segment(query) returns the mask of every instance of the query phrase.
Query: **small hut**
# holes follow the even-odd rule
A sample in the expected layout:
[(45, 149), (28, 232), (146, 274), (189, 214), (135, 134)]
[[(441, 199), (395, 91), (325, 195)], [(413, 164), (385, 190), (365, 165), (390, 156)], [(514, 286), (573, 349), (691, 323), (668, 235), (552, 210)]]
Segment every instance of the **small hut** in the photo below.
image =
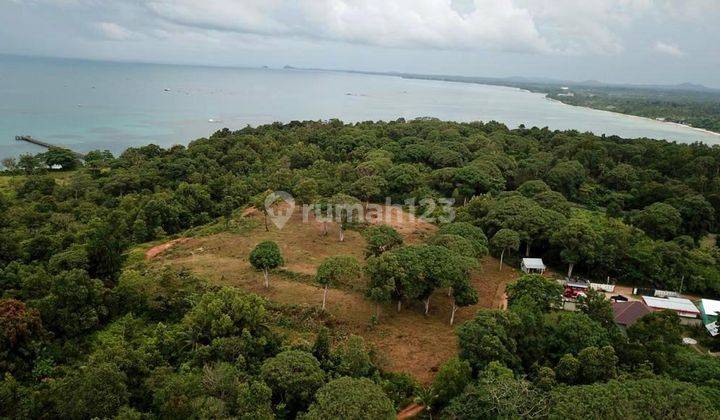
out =
[(541, 274), (545, 272), (546, 267), (541, 258), (523, 258), (521, 262), (521, 270), (528, 274)]

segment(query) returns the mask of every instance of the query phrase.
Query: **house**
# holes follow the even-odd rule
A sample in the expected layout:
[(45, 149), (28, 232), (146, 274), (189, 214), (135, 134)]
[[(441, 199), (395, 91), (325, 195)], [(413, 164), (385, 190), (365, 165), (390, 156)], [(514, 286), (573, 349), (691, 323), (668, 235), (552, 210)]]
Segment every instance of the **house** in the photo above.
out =
[(612, 302), (612, 307), (615, 323), (622, 327), (628, 327), (636, 322), (642, 317), (652, 312), (644, 302), (638, 301), (629, 301), (619, 302)]
[(669, 310), (676, 312), (681, 318), (681, 323), (686, 324), (692, 324), (699, 323), (698, 315), (700, 315), (700, 312), (694, 304), (689, 299), (676, 297), (668, 297), (664, 298), (647, 296), (643, 296), (642, 298), (644, 302), (652, 311)]
[(540, 274), (544, 273), (546, 267), (541, 258), (523, 258), (521, 262), (521, 270), (526, 273), (529, 274), (533, 273)]
[(698, 307), (701, 313), (702, 322), (708, 331), (712, 336), (716, 336), (719, 332), (717, 327), (718, 313), (720, 313), (720, 301), (707, 299), (701, 299), (699, 303)]

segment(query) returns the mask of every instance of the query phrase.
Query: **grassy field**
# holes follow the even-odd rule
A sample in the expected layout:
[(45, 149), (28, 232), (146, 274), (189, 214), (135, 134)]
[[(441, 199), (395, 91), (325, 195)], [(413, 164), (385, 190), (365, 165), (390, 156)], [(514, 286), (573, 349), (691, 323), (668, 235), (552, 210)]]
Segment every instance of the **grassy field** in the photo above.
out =
[[(265, 231), (261, 216), (252, 213), (245, 216), (256, 221), (246, 232), (236, 233), (226, 232), (193, 238), (177, 243), (148, 262), (153, 265), (166, 265), (178, 268), (187, 268), (216, 284), (231, 285), (264, 296), (275, 303), (304, 307), (320, 307), (322, 296), (321, 289), (312, 283), (316, 268), (326, 257), (340, 254), (351, 255), (363, 261), (365, 241), (357, 231), (347, 231), (344, 242), (339, 242), (336, 226), (330, 224), (328, 236), (322, 235), (322, 225), (313, 221), (303, 224), (301, 215), (296, 213), (282, 230), (270, 225), (270, 231)], [(384, 370), (409, 372), (423, 383), (429, 382), (441, 364), (457, 353), (457, 342), (453, 327), (449, 325), (451, 302), (445, 290), (438, 291), (432, 296), (430, 314), (424, 317), (421, 304), (410, 305), (398, 313), (393, 304), (383, 307), (379, 325), (371, 326), (370, 322), (375, 306), (363, 298), (364, 278), (358, 278), (353, 281), (330, 290), (327, 309), (335, 324), (347, 332), (361, 335), (372, 344)], [(500, 273), (498, 259), (487, 257), (482, 260), (482, 269), (473, 275), (473, 284), (481, 296), (478, 305), (461, 309), (456, 316), (456, 325), (472, 317), (479, 307), (496, 308), (503, 305), (505, 284), (518, 278), (518, 271), (506, 265)], [(272, 274), (269, 289), (263, 287), (261, 274), (252, 268), (248, 261), (248, 253), (261, 240), (275, 240), (281, 248), (286, 262), (284, 267)], [(433, 225), (418, 221), (411, 224), (394, 224), (408, 243), (420, 243), (436, 229)]]
[[(13, 183), (21, 182), (27, 177), (24, 175), (0, 175), (0, 192), (10, 193), (13, 188)], [(52, 171), (47, 173), (54, 178), (57, 184), (61, 185), (65, 185), (71, 177), (75, 171)]]

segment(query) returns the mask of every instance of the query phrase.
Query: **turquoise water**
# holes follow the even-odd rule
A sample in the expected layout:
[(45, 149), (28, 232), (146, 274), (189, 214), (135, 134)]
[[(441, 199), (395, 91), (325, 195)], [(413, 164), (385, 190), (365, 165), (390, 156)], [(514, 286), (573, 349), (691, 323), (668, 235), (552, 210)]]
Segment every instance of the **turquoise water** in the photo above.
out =
[(225, 127), (233, 129), (276, 121), (338, 118), (346, 121), (383, 120), (429, 116), (456, 121), (497, 120), (513, 127), (521, 124), (619, 135), (625, 137), (647, 137), (688, 142), (699, 141), (719, 145), (720, 136), (683, 127), (640, 118), (569, 106), (546, 99), (543, 95), (504, 87), (318, 71), (223, 68), (94, 62), (76, 60), (36, 59), (0, 56), (0, 158), (41, 151), (38, 147), (14, 141), (15, 135), (24, 134), (81, 151), (108, 149), (117, 153), (130, 146), (154, 143), (164, 146), (182, 144)]

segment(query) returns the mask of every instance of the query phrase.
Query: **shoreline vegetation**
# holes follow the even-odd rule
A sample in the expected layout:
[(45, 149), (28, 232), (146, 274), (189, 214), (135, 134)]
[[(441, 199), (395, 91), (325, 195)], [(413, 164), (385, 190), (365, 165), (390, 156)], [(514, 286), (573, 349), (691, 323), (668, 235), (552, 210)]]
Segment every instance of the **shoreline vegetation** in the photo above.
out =
[(658, 122), (673, 124), (711, 134), (720, 135), (720, 90), (692, 84), (668, 85), (623, 85), (607, 84), (595, 81), (579, 82), (525, 78), (501, 78), (443, 75), (431, 75), (396, 72), (382, 72), (347, 70), (333, 70), (314, 68), (297, 68), (285, 65), (286, 70), (304, 70), (325, 71), (399, 77), (407, 79), (428, 80), (510, 87), (530, 92), (543, 94), (547, 98), (568, 105), (644, 118)]
[[(608, 110), (607, 109), (595, 108), (589, 106), (572, 104), (552, 97), (545, 93), (544, 96), (547, 100), (559, 103), (568, 106), (586, 108), (609, 113), (616, 114), (639, 119), (653, 121), (685, 128), (713, 135), (720, 137), (720, 131), (714, 131), (703, 128), (696, 127), (686, 124), (670, 121), (661, 120), (654, 118)], [(527, 92), (543, 94), (542, 92), (534, 92), (527, 90)], [(525, 90), (525, 89), (518, 88), (518, 89)]]
[[(659, 88), (641, 87), (617, 87), (610, 85), (599, 87), (560, 83), (550, 84), (541, 83), (530, 86), (524, 83), (517, 83), (501, 79), (497, 82), (485, 81), (457, 80), (451, 76), (447, 77), (443, 76), (403, 75), (399, 77), (412, 79), (448, 81), (520, 88), (529, 92), (543, 94), (548, 99), (568, 105), (625, 115), (633, 116), (664, 123), (672, 124), (720, 136), (720, 91), (707, 89), (707, 91), (685, 90), (668, 86)], [(672, 116), (673, 108), (688, 107), (688, 111), (680, 118)], [(713, 108), (712, 114), (700, 109), (707, 106)], [(650, 112), (643, 113), (644, 107), (652, 107)], [(702, 118), (702, 122), (693, 124), (692, 120)], [(617, 90), (625, 90), (626, 93), (611, 93)], [(681, 95), (688, 95), (692, 98), (685, 98)], [(620, 105), (628, 108), (619, 109)]]

